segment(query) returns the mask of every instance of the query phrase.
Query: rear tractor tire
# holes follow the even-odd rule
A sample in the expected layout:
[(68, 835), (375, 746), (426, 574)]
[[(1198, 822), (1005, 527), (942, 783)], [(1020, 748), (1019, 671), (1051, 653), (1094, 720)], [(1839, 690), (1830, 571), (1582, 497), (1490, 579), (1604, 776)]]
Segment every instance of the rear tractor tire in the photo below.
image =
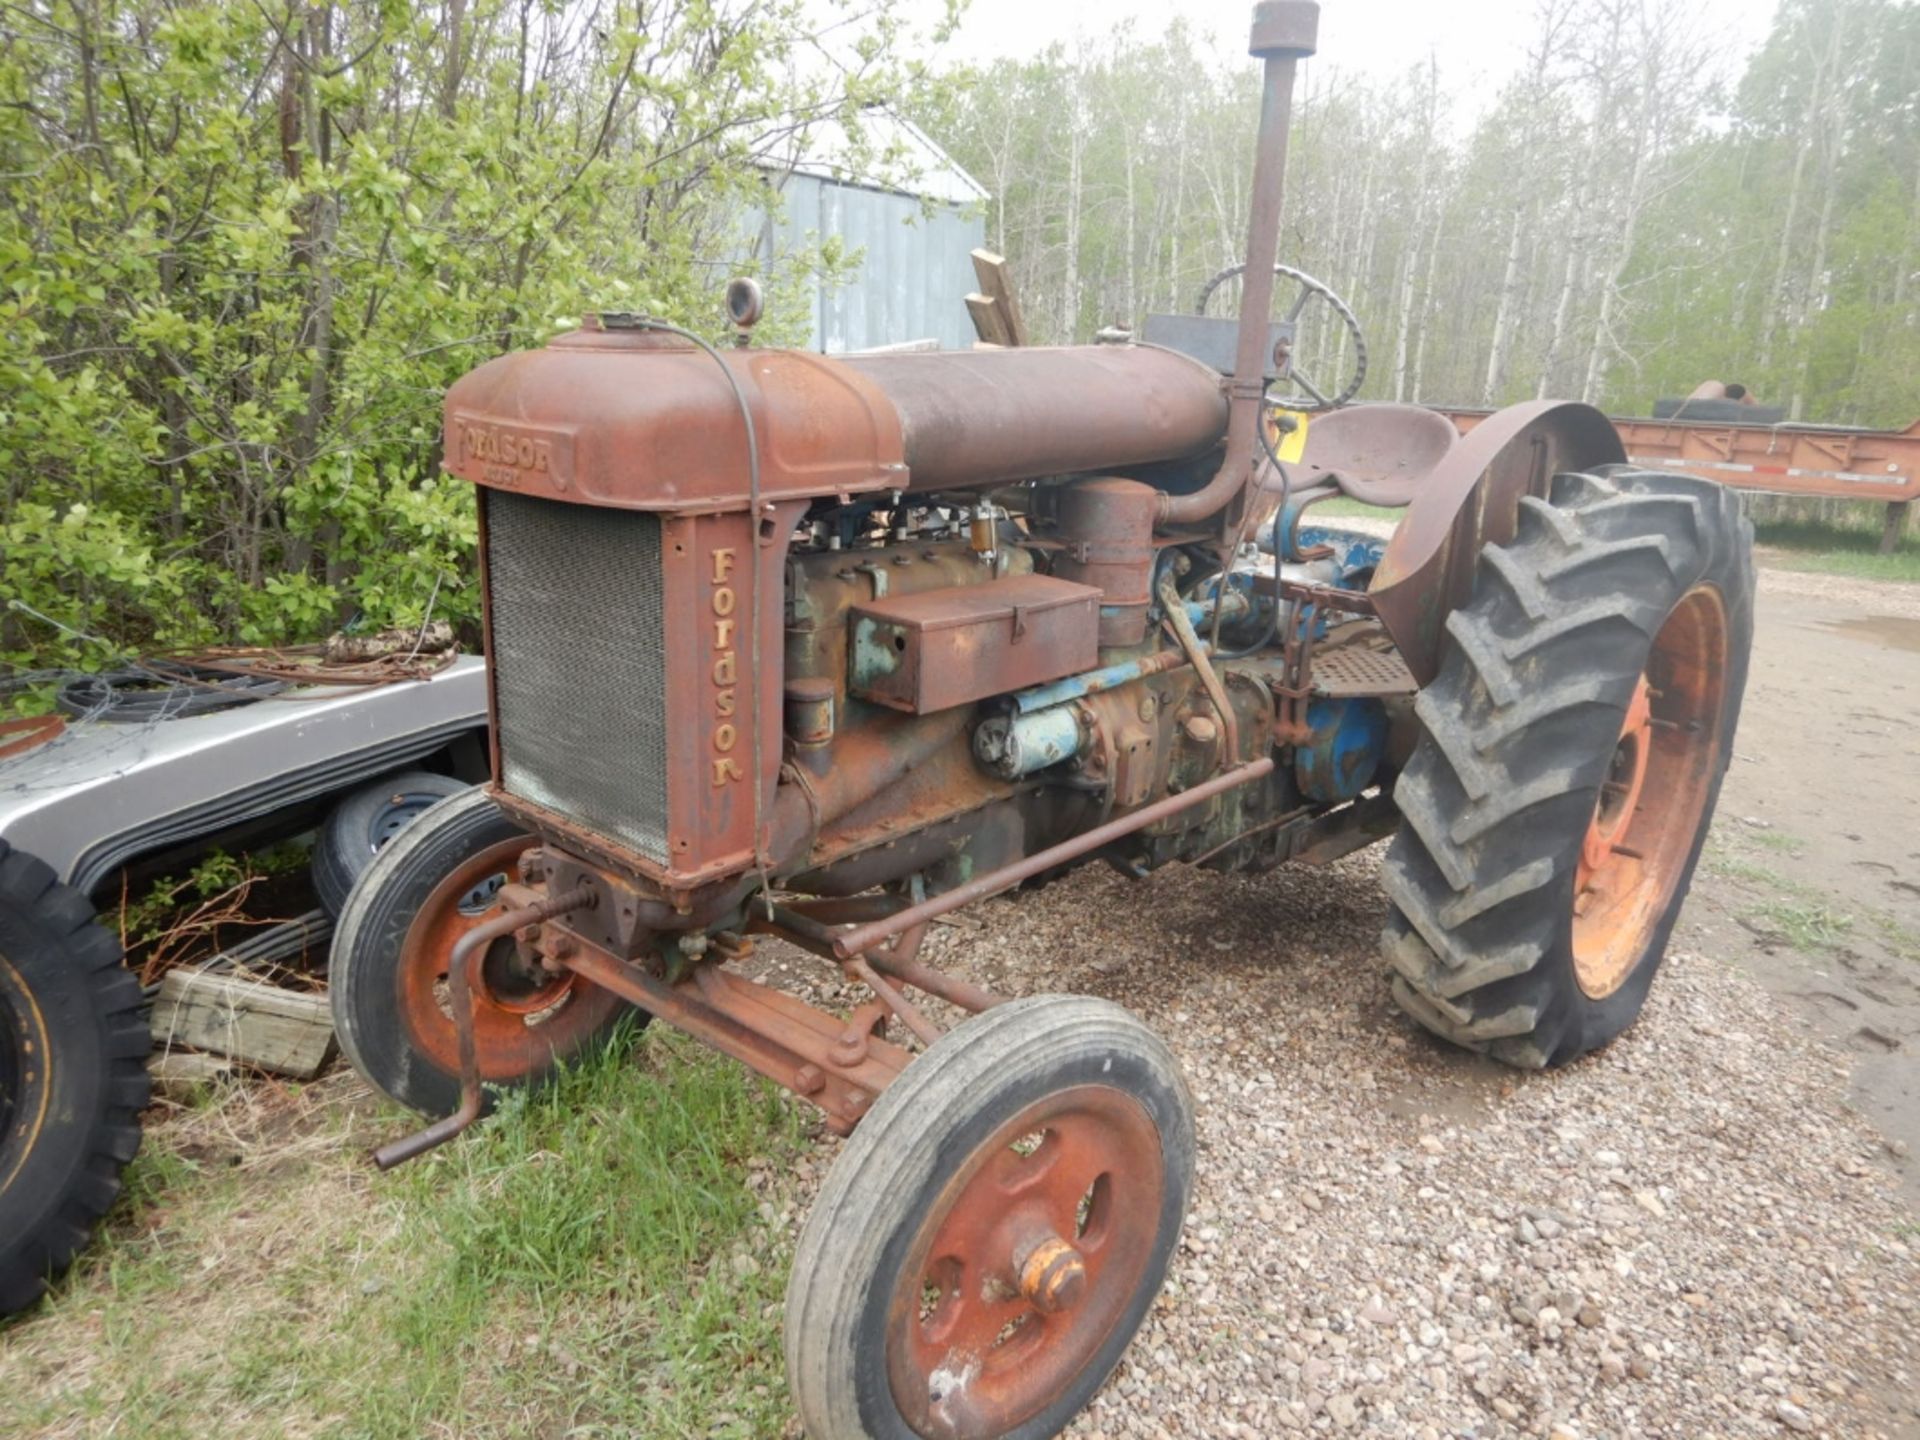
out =
[(1550, 499), (1523, 498), (1514, 543), (1483, 550), (1470, 601), (1452, 613), (1439, 675), (1417, 698), (1420, 741), (1394, 792), (1403, 820), (1382, 868), (1391, 909), (1383, 941), (1397, 1003), (1438, 1036), (1521, 1068), (1559, 1066), (1612, 1041), (1638, 1017), (1692, 879), (1729, 759), (1748, 669), (1753, 619), (1751, 531), (1734, 492), (1699, 479), (1621, 466), (1554, 477)]

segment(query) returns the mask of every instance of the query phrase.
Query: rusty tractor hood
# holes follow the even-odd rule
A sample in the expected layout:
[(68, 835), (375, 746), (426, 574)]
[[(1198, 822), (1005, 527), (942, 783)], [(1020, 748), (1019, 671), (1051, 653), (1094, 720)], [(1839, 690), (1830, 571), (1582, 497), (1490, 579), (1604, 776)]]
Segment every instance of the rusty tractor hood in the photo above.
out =
[[(1184, 355), (1145, 345), (989, 351), (903, 353), (833, 358), (792, 350), (742, 348), (721, 352), (754, 417), (764, 501), (988, 486), (1047, 476), (1115, 470), (1196, 456), (1218, 445), (1226, 430), (1227, 405), (1222, 377)], [(460, 379), (445, 401), (445, 467), (474, 484), (597, 506), (684, 513), (742, 509), (748, 501), (747, 441), (733, 389), (710, 355), (669, 334), (588, 327), (560, 336), (543, 348), (495, 358)]]

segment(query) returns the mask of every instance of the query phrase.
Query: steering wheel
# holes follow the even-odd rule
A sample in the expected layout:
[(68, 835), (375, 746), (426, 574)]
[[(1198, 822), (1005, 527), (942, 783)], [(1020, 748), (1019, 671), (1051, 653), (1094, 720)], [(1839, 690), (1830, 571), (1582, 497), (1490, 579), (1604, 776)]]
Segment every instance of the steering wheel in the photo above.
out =
[[(1273, 403), (1294, 410), (1332, 410), (1348, 404), (1358, 393), (1368, 370), (1368, 351), (1362, 327), (1348, 305), (1327, 285), (1302, 271), (1283, 264), (1275, 264), (1275, 277), (1297, 283), (1300, 291), (1283, 320), (1298, 326), (1299, 318), (1316, 298), (1329, 308), (1353, 341), (1354, 367), (1345, 384), (1330, 394), (1322, 390), (1294, 361), (1291, 349), (1283, 356), (1282, 378), (1306, 394), (1277, 399)], [(1215, 292), (1227, 281), (1243, 274), (1245, 265), (1233, 265), (1210, 278), (1200, 291), (1195, 313), (1204, 316)]]

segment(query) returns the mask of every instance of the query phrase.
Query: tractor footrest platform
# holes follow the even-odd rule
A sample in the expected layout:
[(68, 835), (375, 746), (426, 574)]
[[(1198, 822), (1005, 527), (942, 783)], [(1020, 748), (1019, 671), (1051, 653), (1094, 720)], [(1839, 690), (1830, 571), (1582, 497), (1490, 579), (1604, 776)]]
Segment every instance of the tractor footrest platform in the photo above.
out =
[(1323, 698), (1390, 697), (1415, 694), (1418, 689), (1417, 681), (1397, 650), (1364, 641), (1345, 644), (1324, 642), (1313, 654), (1310, 677), (1312, 695)]

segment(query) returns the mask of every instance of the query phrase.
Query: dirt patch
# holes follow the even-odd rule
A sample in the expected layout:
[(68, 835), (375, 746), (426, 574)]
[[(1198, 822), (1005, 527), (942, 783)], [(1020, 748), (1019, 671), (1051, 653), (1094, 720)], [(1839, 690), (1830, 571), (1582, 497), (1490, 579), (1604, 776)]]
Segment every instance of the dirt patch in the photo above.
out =
[(1892, 1142), (1910, 1201), (1920, 1201), (1920, 931), (1920, 587), (1763, 569), (1753, 667), (1733, 763), (1723, 794), (1716, 834), (1675, 943), (1711, 950), (1740, 964), (1789, 1005), (1812, 1029), (1851, 1054), (1854, 1100)]

